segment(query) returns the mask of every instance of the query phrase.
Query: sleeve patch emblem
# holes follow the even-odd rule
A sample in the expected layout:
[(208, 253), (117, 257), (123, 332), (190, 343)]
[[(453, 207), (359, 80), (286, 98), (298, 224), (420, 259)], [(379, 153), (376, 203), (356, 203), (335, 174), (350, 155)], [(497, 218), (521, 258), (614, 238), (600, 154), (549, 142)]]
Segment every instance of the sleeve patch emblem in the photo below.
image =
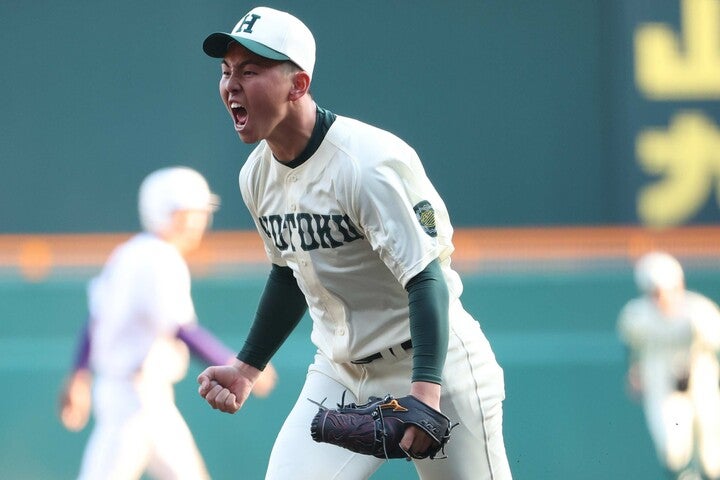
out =
[(426, 234), (433, 238), (437, 236), (437, 232), (434, 209), (428, 201), (424, 200), (413, 206), (414, 211), (419, 222)]

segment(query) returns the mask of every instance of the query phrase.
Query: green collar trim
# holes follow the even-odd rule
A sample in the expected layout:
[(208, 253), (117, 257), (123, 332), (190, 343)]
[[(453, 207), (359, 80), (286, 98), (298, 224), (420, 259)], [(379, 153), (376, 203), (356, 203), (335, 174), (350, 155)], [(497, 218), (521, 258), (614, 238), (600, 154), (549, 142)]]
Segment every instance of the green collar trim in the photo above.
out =
[(336, 115), (330, 111), (317, 106), (316, 113), (316, 121), (310, 138), (307, 145), (297, 158), (285, 164), (287, 166), (291, 168), (295, 168), (301, 165), (311, 157), (318, 149), (325, 137), (329, 129), (336, 119)]

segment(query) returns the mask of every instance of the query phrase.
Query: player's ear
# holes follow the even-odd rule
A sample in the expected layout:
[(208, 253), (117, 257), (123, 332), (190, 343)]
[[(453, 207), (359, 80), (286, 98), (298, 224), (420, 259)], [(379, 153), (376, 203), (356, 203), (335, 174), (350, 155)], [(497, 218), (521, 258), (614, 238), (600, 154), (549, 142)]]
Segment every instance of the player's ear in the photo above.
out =
[(300, 98), (308, 92), (310, 87), (310, 77), (307, 72), (300, 70), (293, 73), (292, 78), (292, 85), (291, 89), (289, 93), (289, 99), (292, 101), (298, 100)]

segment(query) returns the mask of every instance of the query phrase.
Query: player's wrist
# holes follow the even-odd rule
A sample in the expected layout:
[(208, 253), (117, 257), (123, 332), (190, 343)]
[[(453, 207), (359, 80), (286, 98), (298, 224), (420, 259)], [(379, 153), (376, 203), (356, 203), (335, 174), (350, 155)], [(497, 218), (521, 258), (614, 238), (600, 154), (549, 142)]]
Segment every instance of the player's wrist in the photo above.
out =
[(254, 382), (261, 375), (262, 371), (256, 367), (253, 366), (239, 359), (235, 359), (232, 365), (240, 375), (253, 381)]
[(439, 406), (441, 393), (441, 387), (439, 384), (422, 381), (416, 381), (411, 384), (410, 395), (439, 410)]
[(91, 380), (92, 376), (92, 371), (88, 368), (78, 368), (73, 371), (71, 375), (73, 379), (80, 381), (87, 381)]

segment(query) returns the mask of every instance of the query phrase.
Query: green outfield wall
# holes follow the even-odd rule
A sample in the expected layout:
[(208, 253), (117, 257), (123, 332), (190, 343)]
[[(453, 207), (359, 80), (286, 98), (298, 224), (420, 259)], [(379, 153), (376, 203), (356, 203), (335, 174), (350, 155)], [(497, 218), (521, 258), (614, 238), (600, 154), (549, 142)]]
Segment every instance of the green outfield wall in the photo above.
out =
[[(717, 193), (720, 79), (716, 35), (720, 21), (718, 0), (537, 0), (291, 1), (268, 1), (301, 17), (317, 35), (318, 58), (312, 90), (317, 102), (339, 114), (357, 117), (397, 133), (417, 148), (458, 226), (639, 223), (659, 226), (713, 222), (718, 219)], [(218, 61), (205, 57), (200, 46), (207, 33), (230, 28), (251, 4), (233, 1), (21, 1), (0, 1), (1, 63), (0, 154), (3, 182), (0, 191), (0, 232), (44, 232), (130, 231), (136, 228), (135, 195), (139, 181), (152, 169), (171, 164), (186, 164), (202, 170), (225, 201), (215, 223), (220, 230), (252, 227), (238, 195), (237, 173), (250, 148), (238, 140), (217, 95)]]
[[(634, 291), (629, 268), (612, 268), (465, 275), (463, 300), (482, 325), (491, 341), (506, 375), (505, 434), (509, 459), (516, 479), (655, 480), (662, 477), (651, 446), (639, 405), (626, 397), (624, 387), (624, 352), (614, 333), (616, 314)], [(0, 282), (0, 316), (4, 325), (0, 333), (0, 381), (5, 387), (0, 403), (0, 477), (11, 479), (74, 479), (89, 430), (73, 434), (64, 430), (55, 416), (57, 392), (71, 361), (74, 337), (84, 317), (84, 279), (55, 280), (33, 284), (6, 279)], [(251, 399), (239, 413), (232, 416), (211, 410), (197, 394), (194, 378), (203, 369), (200, 363), (192, 363), (188, 378), (176, 386), (178, 405), (191, 426), (214, 479), (262, 479), (265, 463), (275, 435), (297, 395), (313, 351), (308, 341), (310, 324), (306, 318), (274, 358), (280, 378), (276, 391), (266, 400)], [(205, 325), (220, 334), (225, 341), (238, 347), (246, 332), (264, 282), (261, 274), (238, 278), (206, 278), (196, 282), (194, 289), (198, 312)], [(705, 267), (688, 270), (688, 286), (717, 298), (720, 294), (720, 274)], [(396, 480), (414, 477), (409, 464), (395, 460), (384, 466), (374, 479)]]

